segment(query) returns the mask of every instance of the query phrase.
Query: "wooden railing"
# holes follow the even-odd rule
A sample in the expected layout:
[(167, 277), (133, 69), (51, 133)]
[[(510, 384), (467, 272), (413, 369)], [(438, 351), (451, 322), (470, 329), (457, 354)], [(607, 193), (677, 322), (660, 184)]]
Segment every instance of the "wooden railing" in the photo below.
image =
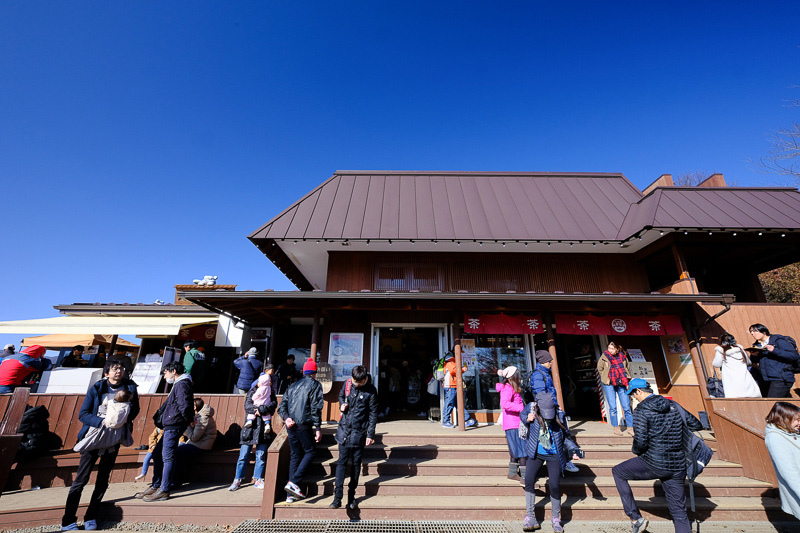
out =
[(777, 485), (777, 479), (771, 459), (765, 445), (765, 418), (776, 401), (788, 401), (800, 407), (800, 400), (793, 399), (723, 398), (715, 398), (708, 400), (713, 407), (709, 414), (717, 442), (717, 458), (741, 464), (746, 476)]

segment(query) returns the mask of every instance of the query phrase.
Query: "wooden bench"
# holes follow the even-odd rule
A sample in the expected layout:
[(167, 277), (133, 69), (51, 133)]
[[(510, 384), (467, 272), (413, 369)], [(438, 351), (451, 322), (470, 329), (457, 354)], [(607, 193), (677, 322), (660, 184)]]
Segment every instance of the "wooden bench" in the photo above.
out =
[[(70, 485), (77, 470), (80, 454), (72, 451), (82, 424), (77, 418), (85, 396), (81, 394), (30, 394), (27, 404), (33, 406), (41, 405), (48, 409), (50, 430), (58, 435), (63, 441), (63, 448), (29, 461), (14, 464), (3, 487), (7, 490), (64, 486)], [(189, 480), (224, 483), (233, 480), (239, 450), (238, 437), (241, 423), (244, 417), (244, 395), (202, 395), (197, 395), (214, 409), (217, 426), (224, 440), (213, 450), (200, 454), (187, 472)], [(139, 474), (147, 450), (138, 450), (139, 445), (148, 445), (148, 439), (154, 428), (152, 416), (165, 399), (165, 393), (140, 396), (141, 411), (134, 423), (133, 434), (134, 446), (121, 448), (110, 482), (131, 482)], [(0, 395), (0, 413), (6, 413), (11, 395)], [(276, 419), (276, 431), (281, 428)], [(151, 465), (148, 478), (153, 474)]]

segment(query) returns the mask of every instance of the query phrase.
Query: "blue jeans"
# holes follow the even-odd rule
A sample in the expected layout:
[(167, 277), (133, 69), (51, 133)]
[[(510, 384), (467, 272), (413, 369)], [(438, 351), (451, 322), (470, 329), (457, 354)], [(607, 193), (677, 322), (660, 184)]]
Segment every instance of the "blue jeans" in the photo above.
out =
[(444, 407), (442, 414), (442, 424), (447, 426), (454, 425), (452, 421), (452, 413), (454, 409), (457, 409), (457, 388), (445, 388)]
[[(265, 467), (265, 460), (264, 456), (267, 449), (267, 443), (263, 443), (256, 446), (255, 451), (255, 463), (254, 467), (253, 478), (260, 479), (264, 479)], [(253, 446), (248, 444), (243, 444), (241, 447), (236, 469), (235, 479), (244, 479), (244, 471), (249, 459), (250, 454)]]
[(165, 429), (163, 436), (154, 449), (153, 454), (154, 471), (152, 485), (153, 488), (161, 488), (162, 491), (167, 492), (171, 489), (175, 464), (175, 453), (178, 446), (180, 437), (184, 431), (177, 429)]
[(603, 385), (604, 392), (609, 406), (609, 421), (613, 427), (618, 427), (617, 414), (617, 405), (616, 398), (618, 397), (621, 406), (623, 410), (627, 428), (633, 428), (633, 420), (629, 397), (626, 392), (626, 388), (619, 385)]
[(153, 452), (148, 452), (145, 457), (143, 463), (141, 473), (143, 476), (147, 474), (149, 466), (150, 460), (151, 460), (153, 456)]
[(297, 424), (287, 429), (290, 452), (289, 481), (298, 484), (301, 482), (305, 472), (313, 461), (315, 454), (315, 449), (314, 428)]
[(11, 393), (13, 392), (15, 387), (6, 385), (0, 385), (0, 393)]

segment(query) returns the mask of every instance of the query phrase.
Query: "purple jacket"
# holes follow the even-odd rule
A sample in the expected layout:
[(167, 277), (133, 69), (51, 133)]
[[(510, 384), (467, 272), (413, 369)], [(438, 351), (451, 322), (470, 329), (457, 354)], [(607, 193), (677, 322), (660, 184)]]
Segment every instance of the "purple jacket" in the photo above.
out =
[(502, 384), (498, 383), (495, 388), (500, 394), (500, 404), (503, 411), (503, 430), (514, 429), (518, 429), (520, 422), (520, 413), (524, 407), (524, 403), (520, 393), (515, 392), (511, 384), (509, 383)]

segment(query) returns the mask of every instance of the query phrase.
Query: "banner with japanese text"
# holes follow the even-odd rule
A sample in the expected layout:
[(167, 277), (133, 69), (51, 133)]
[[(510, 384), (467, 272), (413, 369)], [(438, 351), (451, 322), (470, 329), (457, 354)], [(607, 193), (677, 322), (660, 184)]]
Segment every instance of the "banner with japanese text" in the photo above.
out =
[(464, 332), (475, 334), (536, 334), (544, 332), (543, 323), (540, 315), (507, 315), (503, 313), (497, 314), (465, 314), (464, 321)]
[(556, 332), (561, 334), (586, 335), (612, 335), (658, 336), (682, 334), (683, 328), (679, 317), (670, 315), (645, 316), (611, 315), (604, 316), (555, 314)]

